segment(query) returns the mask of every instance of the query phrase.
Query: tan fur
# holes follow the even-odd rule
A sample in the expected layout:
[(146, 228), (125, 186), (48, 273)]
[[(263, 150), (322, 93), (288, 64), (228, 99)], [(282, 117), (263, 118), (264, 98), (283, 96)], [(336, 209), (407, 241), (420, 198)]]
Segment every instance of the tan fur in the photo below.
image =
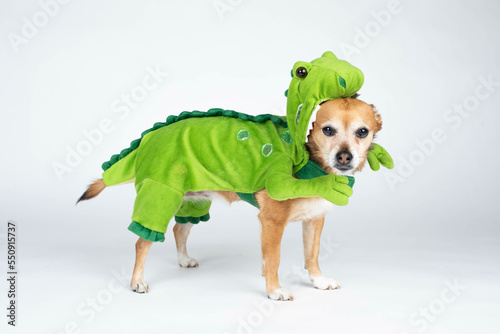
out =
[[(324, 152), (328, 152), (348, 141), (348, 133), (342, 136), (330, 138), (322, 135), (322, 127), (332, 121), (339, 124), (343, 124), (346, 129), (355, 122), (360, 122), (366, 126), (370, 132), (369, 137), (362, 139), (356, 138), (358, 150), (363, 159), (355, 171), (360, 171), (365, 163), (367, 153), (371, 144), (374, 134), (381, 129), (381, 119), (372, 106), (358, 100), (346, 98), (332, 101), (326, 101), (318, 112), (316, 120), (308, 139), (308, 148), (312, 148), (310, 159), (320, 164), (328, 173), (334, 173), (334, 171), (326, 160)], [(263, 261), (262, 272), (266, 279), (266, 288), (268, 295), (272, 295), (274, 291), (280, 287), (278, 276), (281, 238), (285, 227), (289, 222), (304, 216), (304, 212), (296, 212), (321, 199), (318, 198), (299, 198), (282, 201), (272, 200), (264, 189), (255, 194), (260, 207), (259, 219), (262, 225), (261, 238)], [(303, 220), (303, 235), (305, 266), (311, 276), (322, 276), (318, 262), (321, 232), (323, 227), (325, 214)]]
[(144, 280), (144, 267), (147, 255), (151, 246), (153, 242), (139, 238), (136, 244), (136, 259), (132, 278), (131, 285), (132, 290), (139, 293), (145, 293), (149, 292), (149, 288), (148, 284)]
[(106, 187), (104, 183), (103, 179), (98, 179), (88, 186), (88, 188), (84, 193), (78, 200), (77, 203), (81, 201), (91, 199), (99, 195)]
[[(322, 289), (334, 289), (339, 287), (326, 279), (327, 285), (316, 284), (315, 279), (323, 279), (318, 260), (320, 245), (320, 239), (327, 207), (330, 203), (318, 197), (289, 199), (284, 201), (278, 201), (270, 198), (265, 189), (256, 193), (256, 198), (260, 208), (259, 219), (261, 223), (262, 273), (266, 280), (266, 292), (271, 298), (283, 300), (293, 300), (291, 294), (283, 293), (278, 277), (278, 270), (280, 259), (281, 240), (285, 226), (291, 221), (302, 220), (305, 267), (308, 271), (315, 287)], [(373, 106), (356, 99), (346, 98), (326, 102), (321, 105), (306, 145), (310, 153), (310, 158), (321, 166), (329, 173), (335, 173), (339, 172), (331, 165), (330, 157), (341, 149), (348, 149), (359, 156), (359, 163), (354, 171), (361, 171), (366, 160), (366, 156), (375, 133), (380, 130), (382, 125), (380, 117)], [(139, 238), (136, 244), (136, 261), (131, 285), (133, 290), (137, 292), (147, 292), (149, 288), (143, 278), (144, 265), (146, 257), (152, 242)], [(183, 226), (176, 223), (174, 230), (178, 255), (184, 258), (188, 258), (186, 244), (191, 226)], [(87, 189), (89, 199), (94, 197), (104, 189), (102, 180), (98, 180)], [(240, 199), (236, 193), (225, 191), (217, 191), (216, 193), (231, 203)], [(322, 128), (326, 125), (334, 125), (338, 131), (337, 135), (330, 137), (323, 135)], [(355, 137), (355, 129), (360, 126), (365, 126), (369, 131), (369, 136), (362, 139)]]
[[(370, 105), (360, 100), (349, 98), (345, 98), (325, 102), (321, 105), (321, 109), (319, 110), (312, 130), (308, 137), (308, 141), (306, 145), (310, 153), (310, 159), (318, 163), (326, 172), (339, 174), (329, 163), (327, 155), (331, 152), (337, 152), (340, 148), (345, 147), (349, 148), (352, 153), (356, 152), (360, 159), (358, 166), (352, 173), (360, 171), (364, 165), (366, 158), (368, 152), (375, 134), (381, 130), (382, 125), (381, 118), (373, 105)], [(369, 130), (369, 135), (365, 138), (360, 139), (354, 136), (354, 129), (360, 126), (361, 124)], [(338, 132), (334, 137), (327, 137), (322, 132), (322, 128), (328, 125), (336, 125)]]
[(305, 269), (307, 269), (312, 276), (321, 276), (322, 274), (319, 267), (318, 261), (320, 245), (320, 240), (321, 234), (324, 224), (324, 215), (313, 219), (302, 221), (303, 233), (304, 256), (305, 262)]
[(232, 203), (236, 201), (240, 201), (241, 199), (235, 192), (227, 191), (216, 191), (216, 193), (224, 198), (227, 202)]

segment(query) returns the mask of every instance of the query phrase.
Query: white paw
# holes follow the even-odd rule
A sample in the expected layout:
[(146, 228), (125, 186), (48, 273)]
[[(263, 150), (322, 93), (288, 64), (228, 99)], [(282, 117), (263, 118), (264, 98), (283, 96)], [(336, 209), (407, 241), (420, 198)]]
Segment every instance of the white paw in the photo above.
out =
[(193, 258), (189, 257), (188, 255), (180, 253), (178, 253), (178, 262), (181, 267), (186, 268), (198, 267), (199, 265), (198, 261)]
[(339, 289), (340, 287), (339, 283), (336, 281), (332, 279), (321, 276), (316, 276), (318, 277), (311, 276), (311, 281), (312, 281), (315, 288), (323, 290), (328, 290)]
[(279, 289), (275, 289), (274, 292), (268, 295), (269, 298), (274, 300), (287, 301), (293, 301), (293, 296), (290, 291), (289, 291), (285, 288), (277, 288)]
[(141, 280), (143, 281), (133, 282), (131, 283), (131, 287), (134, 292), (139, 293), (147, 293), (149, 292), (149, 288), (148, 284), (145, 281)]

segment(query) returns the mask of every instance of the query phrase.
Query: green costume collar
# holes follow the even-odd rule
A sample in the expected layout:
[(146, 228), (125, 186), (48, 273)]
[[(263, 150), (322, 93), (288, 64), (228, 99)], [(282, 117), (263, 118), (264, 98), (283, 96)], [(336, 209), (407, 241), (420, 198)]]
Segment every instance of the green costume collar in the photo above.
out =
[(295, 176), (299, 179), (310, 179), (315, 178), (321, 176), (328, 175), (328, 173), (317, 164), (313, 161), (312, 160), (308, 160), (307, 164), (295, 173)]
[[(309, 159), (305, 166), (295, 173), (295, 176), (299, 179), (311, 179), (322, 176), (328, 175), (328, 174), (323, 168), (313, 161)], [(355, 181), (354, 177), (350, 176), (346, 176), (349, 180), (348, 185), (352, 188), (355, 182)]]

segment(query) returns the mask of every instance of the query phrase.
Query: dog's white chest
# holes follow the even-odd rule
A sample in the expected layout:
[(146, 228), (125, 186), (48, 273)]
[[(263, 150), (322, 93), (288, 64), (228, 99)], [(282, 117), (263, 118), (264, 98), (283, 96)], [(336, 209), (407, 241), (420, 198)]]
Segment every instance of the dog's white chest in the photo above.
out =
[(304, 220), (318, 217), (323, 215), (333, 208), (334, 204), (324, 199), (319, 197), (313, 198), (305, 198), (297, 203), (296, 207), (294, 207), (294, 211), (292, 220), (295, 221)]

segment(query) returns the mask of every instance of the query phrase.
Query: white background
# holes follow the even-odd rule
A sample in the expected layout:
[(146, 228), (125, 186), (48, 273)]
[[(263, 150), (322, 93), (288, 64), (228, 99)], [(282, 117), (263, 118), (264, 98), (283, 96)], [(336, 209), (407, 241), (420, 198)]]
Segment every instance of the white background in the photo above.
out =
[[(36, 0), (0, 4), (0, 98), (2, 146), (0, 209), (2, 253), (6, 252), (6, 225), (9, 218), (19, 223), (18, 327), (10, 332), (29, 333), (106, 333), (115, 328), (121, 332), (220, 333), (293, 333), (316, 332), (357, 333), (498, 333), (500, 326), (499, 206), (498, 107), (500, 96), (498, 1), (455, 1), (403, 0), (395, 7), (387, 1), (299, 1), (227, 0), (73, 1), (53, 7), (49, 18)], [(255, 209), (245, 203), (213, 205), (211, 221), (192, 228), (188, 249), (202, 264), (196, 269), (178, 268), (170, 224), (165, 243), (152, 245), (145, 273), (151, 288), (148, 295), (133, 294), (127, 285), (133, 268), (135, 235), (127, 231), (135, 195), (132, 185), (109, 188), (97, 199), (75, 206), (75, 202), (90, 181), (101, 176), (100, 164), (125, 147), (151, 125), (181, 111), (219, 107), (251, 114), (271, 113), (284, 115), (290, 69), (295, 61), (315, 59), (328, 49), (360, 68), (366, 76), (360, 99), (377, 106), (385, 124), (376, 141), (386, 147), (396, 160), (396, 170), (373, 172), (367, 168), (357, 176), (351, 203), (327, 214), (320, 264), (325, 275), (339, 280), (343, 288), (337, 291), (314, 290), (301, 269), (303, 263), (300, 224), (289, 224), (282, 243), (281, 283), (293, 291), (296, 301), (282, 303), (266, 300), (264, 281), (260, 276), (259, 226)], [(71, 170), (57, 176), (53, 164), (65, 164), (69, 150), (75, 150), (87, 140), (83, 132), (95, 129), (107, 118), (112, 127)], [(115, 112), (122, 96), (138, 90), (151, 67), (168, 73), (155, 88), (126, 115)], [(7, 306), (7, 284), (0, 279), (1, 310)], [(454, 295), (447, 289), (449, 283), (463, 286)], [(434, 131), (441, 133), (439, 142), (430, 143)], [(0, 329), (8, 328), (2, 310)], [(483, 80), (496, 82), (487, 88)], [(452, 108), (463, 108), (462, 116)], [(36, 22), (35, 30), (25, 27)]]

